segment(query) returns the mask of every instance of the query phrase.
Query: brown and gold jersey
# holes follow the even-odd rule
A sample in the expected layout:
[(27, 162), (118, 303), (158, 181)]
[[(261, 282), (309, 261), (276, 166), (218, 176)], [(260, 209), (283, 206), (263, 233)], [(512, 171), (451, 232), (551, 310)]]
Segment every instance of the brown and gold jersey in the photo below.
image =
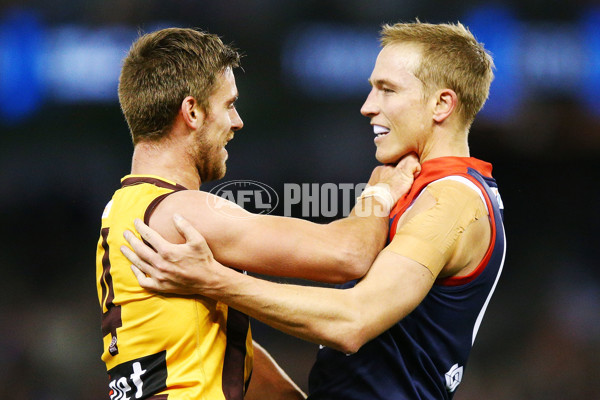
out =
[(136, 232), (133, 224), (135, 217), (148, 222), (155, 207), (167, 196), (179, 190), (186, 190), (183, 186), (156, 176), (128, 175), (122, 179), (122, 187), (116, 191), (103, 212), (101, 233), (97, 248), (96, 277), (98, 295), (102, 311), (103, 359), (109, 375), (109, 392), (111, 400), (132, 399), (166, 399), (170, 400), (205, 399), (242, 400), (252, 367), (252, 342), (248, 317), (222, 303), (199, 296), (180, 296), (152, 293), (140, 287), (130, 267), (130, 263), (120, 251), (120, 247), (127, 244), (123, 236), (125, 230)]

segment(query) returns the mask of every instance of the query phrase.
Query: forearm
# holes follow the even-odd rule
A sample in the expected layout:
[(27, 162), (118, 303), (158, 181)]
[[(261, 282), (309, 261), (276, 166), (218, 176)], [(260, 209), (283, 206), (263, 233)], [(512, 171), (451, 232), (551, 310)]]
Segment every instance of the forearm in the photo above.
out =
[(353, 274), (354, 279), (361, 277), (366, 273), (381, 250), (385, 247), (389, 226), (388, 214), (383, 209), (384, 207), (379, 199), (375, 198), (367, 198), (361, 200), (352, 211), (348, 217), (330, 223), (327, 227), (331, 235), (339, 237), (340, 249), (346, 255), (346, 259)]
[[(164, 240), (149, 228), (136, 221), (136, 226), (144, 238), (156, 251), (146, 245), (130, 232), (125, 232), (125, 236), (137, 254), (126, 246), (121, 246), (121, 251), (133, 264), (132, 269), (141, 286), (146, 289), (170, 293), (203, 295), (223, 302), (279, 330), (306, 340), (325, 345), (347, 353), (355, 352), (366, 342), (379, 334), (410, 313), (428, 292), (435, 278), (428, 269), (418, 262), (390, 251), (382, 251), (364, 278), (354, 288), (343, 290), (328, 288), (279, 284), (254, 278), (224, 266), (214, 258), (204, 238), (185, 220), (176, 217), (175, 224), (186, 240), (186, 245), (174, 245)], [(190, 257), (179, 260), (182, 267), (163, 258), (176, 259), (176, 248), (183, 248)]]
[(322, 344), (346, 353), (356, 352), (363, 344), (377, 336), (410, 313), (422, 300), (428, 292), (435, 279), (427, 268), (415, 261), (389, 251), (382, 251), (366, 276), (352, 289), (340, 289), (280, 284), (254, 278), (221, 266), (216, 262), (212, 263), (210, 278), (204, 275), (204, 282), (198, 287), (197, 292), (221, 301), (277, 329), (289, 334), (314, 343)]
[(215, 256), (222, 264), (266, 275), (300, 278), (332, 283), (341, 283), (362, 277), (370, 267), (377, 254), (384, 246), (388, 230), (388, 215), (380, 212), (381, 206), (377, 199), (369, 198), (362, 201), (360, 213), (353, 211), (349, 217), (327, 224), (319, 224), (299, 219), (270, 216), (244, 220), (230, 229), (219, 240), (208, 235), (207, 240), (214, 251)]
[(225, 303), (232, 307), (241, 311), (258, 320), (286, 333), (314, 343), (321, 344), (349, 353), (357, 350), (363, 342), (360, 333), (360, 304), (356, 301), (350, 290), (338, 290), (304, 286), (279, 284), (251, 277), (226, 268), (219, 268), (208, 285), (199, 290), (202, 294)]
[[(415, 176), (420, 172), (420, 167), (414, 154), (409, 154), (400, 161), (396, 167), (386, 166), (380, 166), (374, 169), (367, 186), (357, 200), (356, 206), (348, 218), (330, 224), (333, 230), (344, 231), (348, 236), (347, 243), (350, 251), (356, 251), (354, 258), (359, 277), (364, 275), (371, 266), (374, 260), (385, 244), (389, 226), (389, 213), (399, 199), (410, 190)], [(394, 173), (383, 178), (392, 171)]]

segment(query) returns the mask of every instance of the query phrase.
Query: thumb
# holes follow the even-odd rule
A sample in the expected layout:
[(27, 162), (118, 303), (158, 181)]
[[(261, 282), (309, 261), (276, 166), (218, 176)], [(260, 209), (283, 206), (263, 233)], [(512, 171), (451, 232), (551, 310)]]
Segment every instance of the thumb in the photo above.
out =
[(396, 169), (403, 173), (404, 173), (415, 178), (420, 174), (421, 170), (421, 166), (418, 158), (415, 153), (410, 153), (401, 159), (399, 163), (397, 164)]

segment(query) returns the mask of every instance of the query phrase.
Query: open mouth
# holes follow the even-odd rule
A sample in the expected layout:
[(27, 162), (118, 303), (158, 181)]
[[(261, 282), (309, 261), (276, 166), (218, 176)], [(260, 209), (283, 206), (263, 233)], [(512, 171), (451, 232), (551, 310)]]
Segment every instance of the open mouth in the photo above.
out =
[(379, 125), (373, 125), (373, 129), (374, 133), (376, 136), (376, 138), (380, 138), (386, 135), (390, 132), (390, 129), (386, 127)]

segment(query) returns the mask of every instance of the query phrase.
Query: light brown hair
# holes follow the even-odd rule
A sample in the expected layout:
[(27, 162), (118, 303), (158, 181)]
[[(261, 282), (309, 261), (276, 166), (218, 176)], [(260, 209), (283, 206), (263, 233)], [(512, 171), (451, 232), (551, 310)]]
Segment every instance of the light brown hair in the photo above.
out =
[(124, 60), (120, 76), (118, 89), (120, 105), (129, 127), (134, 145), (141, 140), (158, 140), (168, 132), (172, 125), (184, 98), (192, 95), (206, 111), (208, 108), (208, 99), (214, 88), (218, 75), (229, 67), (239, 67), (240, 55), (236, 50), (222, 42), (218, 36), (193, 29), (183, 28), (169, 28), (140, 36), (133, 44)]
[(397, 43), (414, 43), (420, 46), (422, 50), (421, 62), (416, 71), (411, 71), (423, 82), (425, 89), (425, 96), (429, 96), (439, 89), (448, 88), (456, 92), (459, 101), (457, 111), (467, 125), (470, 125), (488, 98), (490, 85), (493, 79), (493, 72), (494, 64), (491, 56), (467, 28), (460, 23), (436, 24), (422, 23), (418, 21), (411, 23), (400, 23), (382, 26), (380, 42), (383, 47)]

